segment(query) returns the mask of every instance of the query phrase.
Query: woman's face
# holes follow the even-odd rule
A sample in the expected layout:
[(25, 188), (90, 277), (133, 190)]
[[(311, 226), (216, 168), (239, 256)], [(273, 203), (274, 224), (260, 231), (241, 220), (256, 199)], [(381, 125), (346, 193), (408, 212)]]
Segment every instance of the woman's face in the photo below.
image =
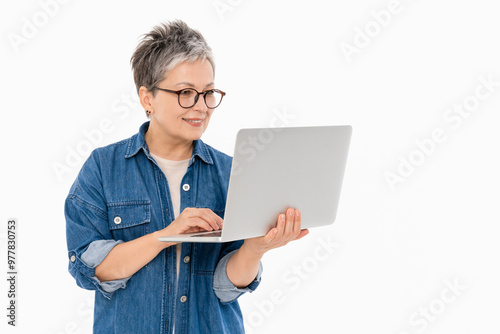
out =
[[(155, 126), (160, 128), (163, 135), (169, 140), (175, 142), (191, 141), (200, 139), (202, 135), (208, 126), (210, 118), (214, 109), (207, 108), (202, 94), (200, 95), (196, 104), (192, 107), (187, 109), (180, 106), (178, 102), (178, 95), (173, 93), (157, 90), (154, 98), (151, 94), (151, 123), (156, 123)], [(209, 61), (203, 61), (199, 60), (194, 62), (184, 62), (179, 64), (170, 71), (164, 79), (156, 86), (159, 88), (172, 90), (176, 91), (187, 88), (195, 88), (199, 93), (214, 88), (214, 76), (213, 69)]]

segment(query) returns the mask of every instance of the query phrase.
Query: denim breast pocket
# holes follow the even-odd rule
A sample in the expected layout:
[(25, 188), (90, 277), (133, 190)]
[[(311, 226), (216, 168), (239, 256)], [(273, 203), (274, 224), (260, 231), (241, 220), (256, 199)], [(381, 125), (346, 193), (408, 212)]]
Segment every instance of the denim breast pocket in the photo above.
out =
[(149, 223), (151, 219), (151, 203), (148, 201), (127, 201), (121, 202), (108, 203), (108, 224), (112, 235), (115, 240), (119, 240), (128, 241), (136, 239), (149, 233)]
[(221, 249), (221, 245), (218, 243), (193, 243), (193, 259), (194, 275), (213, 275), (215, 271), (218, 261), (219, 256)]

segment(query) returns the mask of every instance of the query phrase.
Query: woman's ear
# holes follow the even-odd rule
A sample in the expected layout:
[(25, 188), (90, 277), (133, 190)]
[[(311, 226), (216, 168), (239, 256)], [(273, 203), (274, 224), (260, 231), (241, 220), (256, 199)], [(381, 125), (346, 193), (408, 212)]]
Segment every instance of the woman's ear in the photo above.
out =
[(149, 114), (153, 113), (152, 100), (152, 92), (148, 90), (145, 86), (141, 86), (139, 90), (139, 99), (141, 104), (145, 111), (149, 113)]

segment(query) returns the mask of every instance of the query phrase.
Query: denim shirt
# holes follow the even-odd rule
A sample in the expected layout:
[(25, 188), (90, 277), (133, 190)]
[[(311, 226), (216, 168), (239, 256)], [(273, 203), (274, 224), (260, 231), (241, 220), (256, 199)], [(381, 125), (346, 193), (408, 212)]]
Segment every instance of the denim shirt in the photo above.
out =
[[(178, 283), (176, 287), (176, 247), (169, 247), (163, 250), (150, 262), (129, 278), (110, 282), (100, 282), (95, 276), (95, 268), (116, 244), (132, 240), (166, 227), (175, 219), (166, 177), (150, 155), (144, 136), (149, 126), (147, 121), (140, 128), (139, 133), (128, 139), (94, 150), (83, 166), (67, 197), (65, 204), (69, 269), (77, 284), (84, 289), (95, 290), (94, 333), (172, 333), (175, 318), (175, 333), (243, 333), (243, 319), (237, 299), (242, 293), (255, 290), (260, 282), (262, 266), (256, 278), (248, 287), (241, 289), (235, 287), (227, 277), (226, 267), (229, 257), (242, 245), (243, 241), (223, 243), (182, 243)], [(197, 140), (193, 144), (193, 152), (181, 186), (181, 213), (186, 207), (209, 208), (223, 218), (232, 158)]]

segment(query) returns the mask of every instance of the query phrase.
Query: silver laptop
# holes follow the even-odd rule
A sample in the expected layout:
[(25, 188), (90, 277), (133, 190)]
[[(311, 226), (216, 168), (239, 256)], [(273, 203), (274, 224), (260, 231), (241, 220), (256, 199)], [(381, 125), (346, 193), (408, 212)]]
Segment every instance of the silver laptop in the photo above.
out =
[(316, 126), (310, 127), (267, 128), (242, 129), (237, 134), (226, 204), (223, 227), (220, 231), (200, 232), (159, 238), (160, 241), (191, 242), (225, 242), (263, 236), (272, 228), (276, 226), (277, 217), (289, 207), (299, 209), (302, 215), (301, 224), (302, 229), (330, 225), (335, 221), (352, 130), (352, 126)]

